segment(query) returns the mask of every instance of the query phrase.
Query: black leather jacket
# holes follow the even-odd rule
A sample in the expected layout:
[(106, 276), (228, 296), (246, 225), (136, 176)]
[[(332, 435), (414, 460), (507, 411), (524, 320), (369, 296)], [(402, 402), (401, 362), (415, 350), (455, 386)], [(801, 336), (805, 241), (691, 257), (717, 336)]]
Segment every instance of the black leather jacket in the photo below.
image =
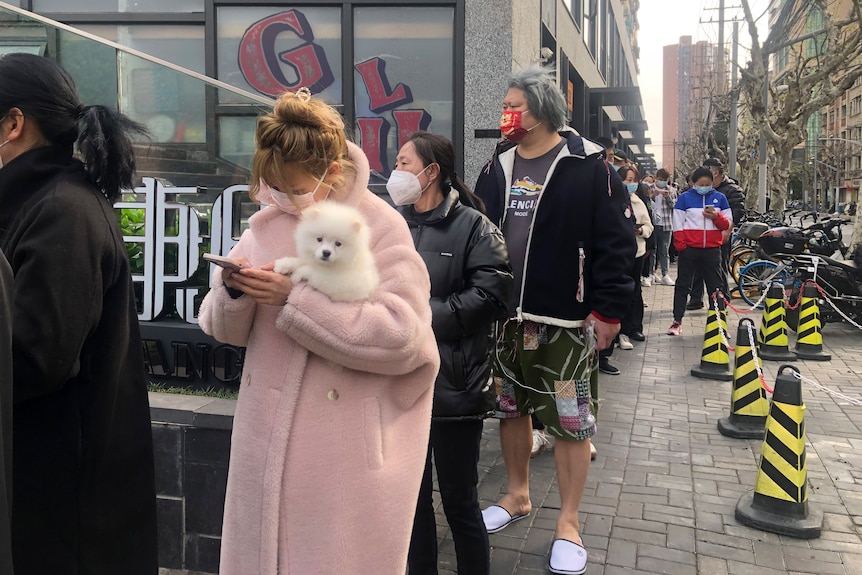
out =
[(457, 191), (451, 190), (443, 202), (428, 215), (416, 213), (412, 206), (399, 207), (409, 226), (417, 250), (425, 262), (431, 279), (431, 294), (432, 324), (440, 352), (441, 364), (435, 387), (432, 417), (464, 419), (485, 418), (494, 408), (495, 391), (489, 384), (493, 345), (491, 328), (494, 321), (505, 317), (513, 280), (504, 238), (498, 228), (479, 212), (460, 203)]

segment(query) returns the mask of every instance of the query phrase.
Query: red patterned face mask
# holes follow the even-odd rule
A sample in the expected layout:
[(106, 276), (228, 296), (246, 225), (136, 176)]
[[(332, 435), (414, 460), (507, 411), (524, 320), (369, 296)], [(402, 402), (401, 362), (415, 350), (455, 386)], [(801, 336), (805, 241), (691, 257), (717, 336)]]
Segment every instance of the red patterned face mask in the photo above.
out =
[(522, 111), (511, 110), (503, 112), (500, 121), (500, 127), (503, 137), (512, 142), (518, 142), (522, 139), (539, 124), (528, 129), (522, 127), (522, 114), (530, 112), (527, 110)]

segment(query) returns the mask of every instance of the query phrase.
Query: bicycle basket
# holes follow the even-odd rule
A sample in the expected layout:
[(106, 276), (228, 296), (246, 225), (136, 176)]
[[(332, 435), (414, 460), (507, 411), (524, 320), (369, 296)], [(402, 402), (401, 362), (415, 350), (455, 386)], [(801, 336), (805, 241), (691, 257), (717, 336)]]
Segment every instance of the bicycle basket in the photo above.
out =
[(753, 240), (758, 239), (761, 235), (769, 229), (769, 227), (766, 223), (760, 222), (746, 222), (741, 224), (739, 228), (738, 235), (746, 239)]

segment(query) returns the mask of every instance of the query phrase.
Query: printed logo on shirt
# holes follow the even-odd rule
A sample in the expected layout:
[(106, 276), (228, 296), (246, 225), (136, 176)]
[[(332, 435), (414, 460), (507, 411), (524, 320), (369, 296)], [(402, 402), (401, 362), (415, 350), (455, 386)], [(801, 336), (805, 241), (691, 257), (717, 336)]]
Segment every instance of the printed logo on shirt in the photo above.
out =
[(512, 211), (512, 215), (521, 217), (530, 215), (535, 207), (538, 197), (542, 190), (543, 186), (532, 180), (528, 175), (523, 178), (515, 181), (512, 186), (510, 194), (510, 199), (507, 208)]

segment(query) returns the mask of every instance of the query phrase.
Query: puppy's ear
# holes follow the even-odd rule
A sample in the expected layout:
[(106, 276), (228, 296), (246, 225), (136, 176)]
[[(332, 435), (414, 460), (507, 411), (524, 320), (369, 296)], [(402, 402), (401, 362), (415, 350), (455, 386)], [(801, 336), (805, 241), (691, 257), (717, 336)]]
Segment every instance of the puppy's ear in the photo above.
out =
[(357, 218), (352, 221), (352, 226), (354, 231), (356, 232), (360, 232), (362, 228), (362, 224), (363, 225), (361, 220)]
[(316, 206), (311, 206), (302, 211), (302, 218), (309, 221), (313, 220), (317, 218), (320, 212), (320, 208)]

